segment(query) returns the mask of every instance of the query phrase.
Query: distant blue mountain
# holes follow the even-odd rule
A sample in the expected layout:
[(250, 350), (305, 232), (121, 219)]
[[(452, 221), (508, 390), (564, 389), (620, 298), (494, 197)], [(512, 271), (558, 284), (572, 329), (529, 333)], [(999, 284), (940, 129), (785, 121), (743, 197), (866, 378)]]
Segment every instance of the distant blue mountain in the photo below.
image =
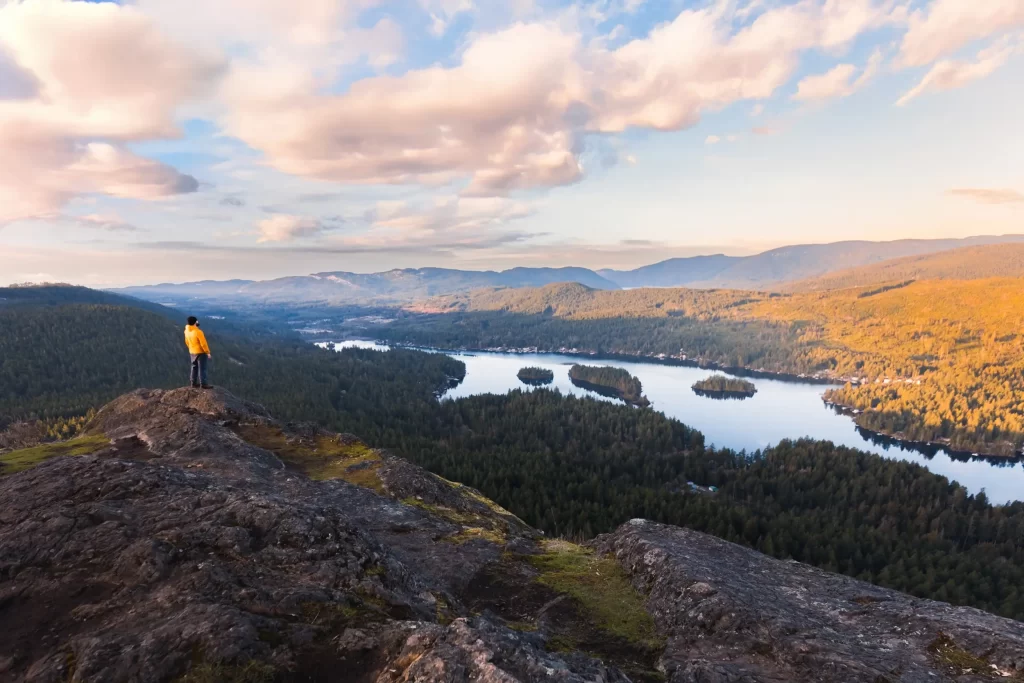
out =
[(178, 301), (182, 300), (253, 303), (343, 304), (409, 301), (433, 296), (466, 292), (481, 288), (503, 287), (514, 288), (533, 287), (562, 282), (577, 282), (595, 289), (619, 289), (618, 285), (587, 269), (569, 267), (565, 268), (515, 268), (504, 271), (468, 271), (442, 268), (398, 269), (380, 273), (362, 274), (340, 271), (257, 281), (242, 280), (194, 282), (123, 288), (117, 292), (153, 301)]

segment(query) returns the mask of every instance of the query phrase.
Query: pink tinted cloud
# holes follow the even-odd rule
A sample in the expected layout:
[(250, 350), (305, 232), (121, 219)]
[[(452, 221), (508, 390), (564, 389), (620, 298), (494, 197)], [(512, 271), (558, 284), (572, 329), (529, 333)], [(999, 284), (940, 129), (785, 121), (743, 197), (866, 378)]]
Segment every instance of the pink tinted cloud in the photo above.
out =
[(289, 69), (246, 68), (233, 71), (224, 88), (226, 130), (266, 153), (269, 163), (284, 172), (344, 183), (428, 183), (435, 179), (466, 179), (468, 196), (495, 196), (517, 190), (571, 184), (583, 176), (581, 157), (587, 133), (618, 133), (631, 128), (678, 130), (694, 125), (704, 111), (740, 100), (766, 98), (791, 77), (802, 51), (814, 48), (840, 49), (859, 34), (892, 21), (888, 7), (872, 0), (803, 0), (792, 5), (766, 10), (751, 25), (735, 33), (727, 3), (684, 12), (646, 37), (610, 50), (600, 40), (588, 44), (580, 34), (555, 23), (517, 24), (497, 32), (476, 35), (467, 46), (458, 65), (414, 70), (400, 76), (380, 76), (355, 82), (345, 94), (323, 94), (315, 80)]
[(981, 203), (998, 205), (1005, 204), (1024, 204), (1024, 193), (1010, 189), (972, 188), (959, 188), (946, 191), (948, 195), (967, 199)]
[(902, 40), (898, 63), (903, 67), (923, 66), (952, 53), (971, 42), (1024, 27), (1024, 3), (1019, 0), (935, 0), (912, 13), (909, 20), (909, 27)]
[(1006, 41), (1000, 42), (979, 52), (973, 61), (941, 60), (930, 69), (916, 86), (904, 94), (897, 102), (897, 106), (904, 106), (923, 94), (954, 89), (988, 76), (1006, 63), (1012, 54), (1018, 50), (1020, 46), (1015, 46)]
[(10, 161), (0, 165), (0, 223), (23, 218), (55, 215), (76, 194), (94, 192), (123, 197), (150, 199), (196, 190), (197, 181), (164, 164), (138, 156), (127, 149), (124, 143), (178, 135), (173, 114), (179, 103), (196, 96), (216, 77), (219, 65), (167, 41), (150, 20), (134, 8), (105, 3), (64, 2), (60, 0), (34, 0), (0, 5), (0, 46), (32, 81), (34, 90), (19, 98), (0, 99), (0, 158)]
[(857, 67), (851, 64), (840, 64), (823, 74), (806, 77), (799, 82), (793, 99), (806, 102), (818, 102), (835, 98), (848, 97), (869, 83), (880, 69), (883, 58), (881, 51), (876, 51), (869, 59), (866, 65), (857, 77)]
[(261, 243), (272, 242), (288, 242), (300, 239), (320, 236), (325, 230), (325, 226), (318, 220), (313, 218), (281, 214), (277, 214), (258, 222), (259, 237), (257, 241)]

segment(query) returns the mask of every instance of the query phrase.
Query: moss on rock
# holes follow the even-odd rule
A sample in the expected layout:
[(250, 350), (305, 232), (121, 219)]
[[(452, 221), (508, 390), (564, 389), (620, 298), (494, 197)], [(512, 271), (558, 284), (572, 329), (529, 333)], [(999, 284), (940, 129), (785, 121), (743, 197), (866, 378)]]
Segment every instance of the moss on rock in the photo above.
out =
[(549, 540), (542, 543), (543, 553), (528, 557), (531, 564), (540, 572), (537, 581), (578, 601), (594, 625), (608, 633), (647, 648), (656, 649), (663, 645), (651, 616), (645, 609), (642, 598), (633, 587), (625, 573), (614, 559), (597, 556), (593, 550), (563, 540)]
[(340, 479), (356, 485), (371, 489), (379, 493), (384, 493), (384, 487), (378, 472), (382, 462), (380, 452), (357, 439), (334, 435), (319, 434), (310, 438), (289, 437), (280, 427), (266, 424), (250, 424), (237, 426), (234, 431), (243, 439), (249, 443), (272, 452), (288, 465), (301, 471), (312, 480), (329, 480)]
[(86, 455), (94, 453), (110, 445), (110, 440), (105, 436), (101, 434), (77, 438), (69, 441), (50, 443), (10, 452), (0, 455), (0, 476), (12, 474), (30, 469), (53, 457)]

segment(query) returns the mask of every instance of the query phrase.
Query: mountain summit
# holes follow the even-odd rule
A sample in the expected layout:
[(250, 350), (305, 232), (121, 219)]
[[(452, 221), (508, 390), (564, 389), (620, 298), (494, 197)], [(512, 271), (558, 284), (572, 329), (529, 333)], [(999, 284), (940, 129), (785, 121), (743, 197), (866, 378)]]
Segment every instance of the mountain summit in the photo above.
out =
[(636, 520), (586, 546), (546, 538), (472, 489), (443, 479), (348, 435), (331, 434), (309, 424), (279, 424), (262, 408), (224, 392), (182, 389), (128, 393), (101, 409), (80, 440), (7, 454), (8, 471), (0, 480), (0, 680), (44, 682), (215, 681), (531, 682), (638, 681), (981, 681), (1024, 673), (1024, 624), (977, 611), (918, 599), (790, 562), (781, 562), (696, 532)]

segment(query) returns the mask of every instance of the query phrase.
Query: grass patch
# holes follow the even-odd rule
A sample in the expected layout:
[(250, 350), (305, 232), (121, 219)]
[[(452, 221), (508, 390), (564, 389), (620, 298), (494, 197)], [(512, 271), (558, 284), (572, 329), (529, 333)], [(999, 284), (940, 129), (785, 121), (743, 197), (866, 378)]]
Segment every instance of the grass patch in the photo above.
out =
[(484, 519), (477, 515), (471, 513), (461, 512), (449, 507), (430, 504), (418, 498), (412, 497), (402, 499), (401, 503), (418, 508), (433, 515), (447, 520), (460, 525), (467, 525), (480, 524)]
[(455, 612), (442, 595), (433, 592), (436, 602), (436, 620), (439, 625), (447, 625), (452, 623), (457, 616)]
[(960, 676), (972, 674), (983, 676), (993, 676), (994, 672), (993, 668), (986, 659), (977, 656), (957, 646), (953, 639), (944, 633), (940, 632), (934, 641), (928, 646), (928, 650), (935, 658), (938, 663), (949, 670), (954, 676)]
[(273, 683), (277, 672), (271, 665), (261, 662), (251, 661), (242, 665), (232, 666), (204, 663), (196, 665), (185, 675), (177, 679), (177, 683)]
[(535, 632), (538, 628), (536, 623), (527, 621), (506, 621), (506, 626), (513, 630), (521, 632)]
[(500, 516), (516, 522), (524, 527), (529, 526), (518, 517), (492, 500), (488, 498), (471, 488), (461, 483), (452, 481), (435, 474), (435, 476), (449, 486), (475, 501), (483, 505), (496, 514)]
[(12, 474), (30, 469), (53, 457), (64, 456), (76, 456), (90, 454), (110, 445), (110, 441), (105, 435), (92, 435), (78, 438), (68, 441), (43, 444), (38, 446), (14, 451), (0, 455), (0, 476)]
[(287, 464), (301, 471), (312, 480), (333, 480), (340, 479), (384, 494), (385, 490), (378, 474), (381, 463), (380, 453), (360, 441), (337, 436), (319, 435), (310, 439), (290, 438), (278, 427), (260, 424), (238, 426), (234, 429), (240, 437), (249, 443), (272, 452)]
[(662, 648), (663, 641), (657, 634), (653, 620), (644, 607), (642, 598), (632, 586), (623, 570), (614, 560), (597, 556), (592, 550), (566, 541), (550, 540), (542, 542), (544, 553), (525, 557), (540, 573), (537, 579), (540, 583), (576, 599), (594, 625), (605, 632), (641, 646), (646, 649)]
[(462, 544), (474, 540), (484, 540), (495, 544), (502, 545), (506, 542), (506, 535), (500, 531), (478, 527), (469, 527), (464, 529), (457, 534), (443, 539), (447, 542), (458, 544)]

